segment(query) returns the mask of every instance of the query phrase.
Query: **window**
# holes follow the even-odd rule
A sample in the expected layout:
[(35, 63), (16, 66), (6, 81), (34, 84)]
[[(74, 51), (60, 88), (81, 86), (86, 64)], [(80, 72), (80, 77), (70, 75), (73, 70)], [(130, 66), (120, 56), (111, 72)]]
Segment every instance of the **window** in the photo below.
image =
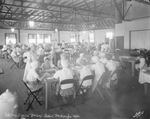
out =
[(51, 41), (51, 35), (49, 34), (44, 34), (44, 42), (46, 43), (50, 43)]
[(44, 37), (43, 36), (45, 35), (41, 34), (37, 34), (37, 43), (39, 44), (44, 42)]
[(89, 33), (89, 42), (94, 43), (94, 33)]
[(70, 37), (70, 42), (76, 42), (76, 39), (75, 34), (71, 34)]
[(50, 43), (51, 41), (51, 34), (28, 34), (29, 43), (36, 43), (40, 44), (45, 43)]
[(36, 34), (30, 34), (28, 35), (29, 43), (36, 43)]
[(17, 40), (17, 34), (15, 33), (6, 33), (5, 36), (6, 44), (16, 44)]
[(106, 34), (106, 38), (111, 39), (113, 39), (113, 32), (107, 32)]

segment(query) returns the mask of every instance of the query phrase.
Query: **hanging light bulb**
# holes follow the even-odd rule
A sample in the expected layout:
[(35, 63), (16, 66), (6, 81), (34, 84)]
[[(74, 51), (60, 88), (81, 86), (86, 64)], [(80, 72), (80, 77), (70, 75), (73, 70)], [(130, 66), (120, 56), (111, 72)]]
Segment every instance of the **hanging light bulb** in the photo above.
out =
[(16, 30), (13, 28), (11, 28), (11, 32), (14, 32)]
[(34, 27), (34, 21), (29, 21), (29, 25), (30, 27)]
[(58, 32), (58, 29), (56, 27), (55, 32)]

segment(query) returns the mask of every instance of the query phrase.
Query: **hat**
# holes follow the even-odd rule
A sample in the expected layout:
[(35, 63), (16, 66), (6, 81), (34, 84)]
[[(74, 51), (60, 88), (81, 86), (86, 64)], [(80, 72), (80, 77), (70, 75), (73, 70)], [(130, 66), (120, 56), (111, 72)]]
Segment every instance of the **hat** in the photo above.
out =
[(93, 58), (92, 56), (92, 61), (93, 63), (97, 63), (99, 60), (100, 59), (96, 56), (94, 56)]
[(39, 65), (39, 62), (37, 61), (33, 61), (31, 64), (32, 69), (36, 69)]
[(68, 64), (68, 60), (61, 60), (61, 64), (63, 68), (64, 68), (68, 67), (69, 63)]

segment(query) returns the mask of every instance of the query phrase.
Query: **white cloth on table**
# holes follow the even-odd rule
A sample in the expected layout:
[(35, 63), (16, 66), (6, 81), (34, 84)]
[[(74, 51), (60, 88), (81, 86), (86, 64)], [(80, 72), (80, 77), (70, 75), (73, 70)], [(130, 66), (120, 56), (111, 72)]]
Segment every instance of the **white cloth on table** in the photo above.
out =
[(139, 76), (139, 83), (142, 84), (146, 83), (150, 83), (150, 73), (146, 72), (140, 71)]
[(15, 119), (17, 118), (10, 115), (17, 115), (17, 109), (16, 108), (18, 107), (17, 102), (17, 98), (14, 93), (13, 95), (9, 90), (5, 90), (7, 91), (5, 92), (4, 93), (0, 95), (0, 119)]

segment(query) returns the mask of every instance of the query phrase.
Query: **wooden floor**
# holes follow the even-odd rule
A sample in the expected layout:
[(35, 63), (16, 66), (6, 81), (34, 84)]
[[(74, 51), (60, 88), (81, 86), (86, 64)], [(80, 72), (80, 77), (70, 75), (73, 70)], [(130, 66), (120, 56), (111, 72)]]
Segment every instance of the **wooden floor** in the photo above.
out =
[[(62, 110), (60, 110), (57, 106), (52, 108), (48, 110), (45, 109), (44, 105), (40, 106), (36, 103), (34, 103), (33, 108), (27, 112), (26, 111), (27, 106), (23, 105), (23, 103), (27, 95), (26, 94), (26, 90), (24, 86), (21, 81), (22, 79), (24, 70), (22, 69), (14, 68), (10, 70), (9, 67), (10, 67), (12, 63), (7, 61), (3, 59), (0, 59), (0, 67), (4, 68), (5, 74), (0, 76), (0, 94), (4, 92), (7, 88), (8, 90), (17, 92), (18, 96), (18, 113), (24, 115), (28, 115), (27, 119), (40, 119), (40, 117), (35, 117), (39, 115), (43, 116), (42, 119), (46, 118), (50, 119), (62, 119), (60, 118), (67, 119), (132, 119), (136, 112), (143, 111), (145, 113), (138, 118), (143, 119), (150, 119), (150, 99), (149, 97), (144, 95), (144, 91), (143, 86), (138, 83), (138, 72), (134, 72), (137, 74), (136, 75), (135, 77), (131, 77), (131, 67), (128, 63), (127, 66), (128, 67), (120, 80), (117, 87), (116, 91), (110, 96), (106, 93), (104, 94), (105, 96), (105, 100), (102, 99), (99, 95), (97, 91), (93, 93), (91, 98), (86, 101), (85, 104), (78, 104), (74, 107), (69, 107)], [(67, 116), (69, 115), (71, 117), (60, 117), (63, 116)], [(54, 99), (54, 103), (56, 102)], [(46, 116), (46, 115), (50, 117), (46, 117)]]

